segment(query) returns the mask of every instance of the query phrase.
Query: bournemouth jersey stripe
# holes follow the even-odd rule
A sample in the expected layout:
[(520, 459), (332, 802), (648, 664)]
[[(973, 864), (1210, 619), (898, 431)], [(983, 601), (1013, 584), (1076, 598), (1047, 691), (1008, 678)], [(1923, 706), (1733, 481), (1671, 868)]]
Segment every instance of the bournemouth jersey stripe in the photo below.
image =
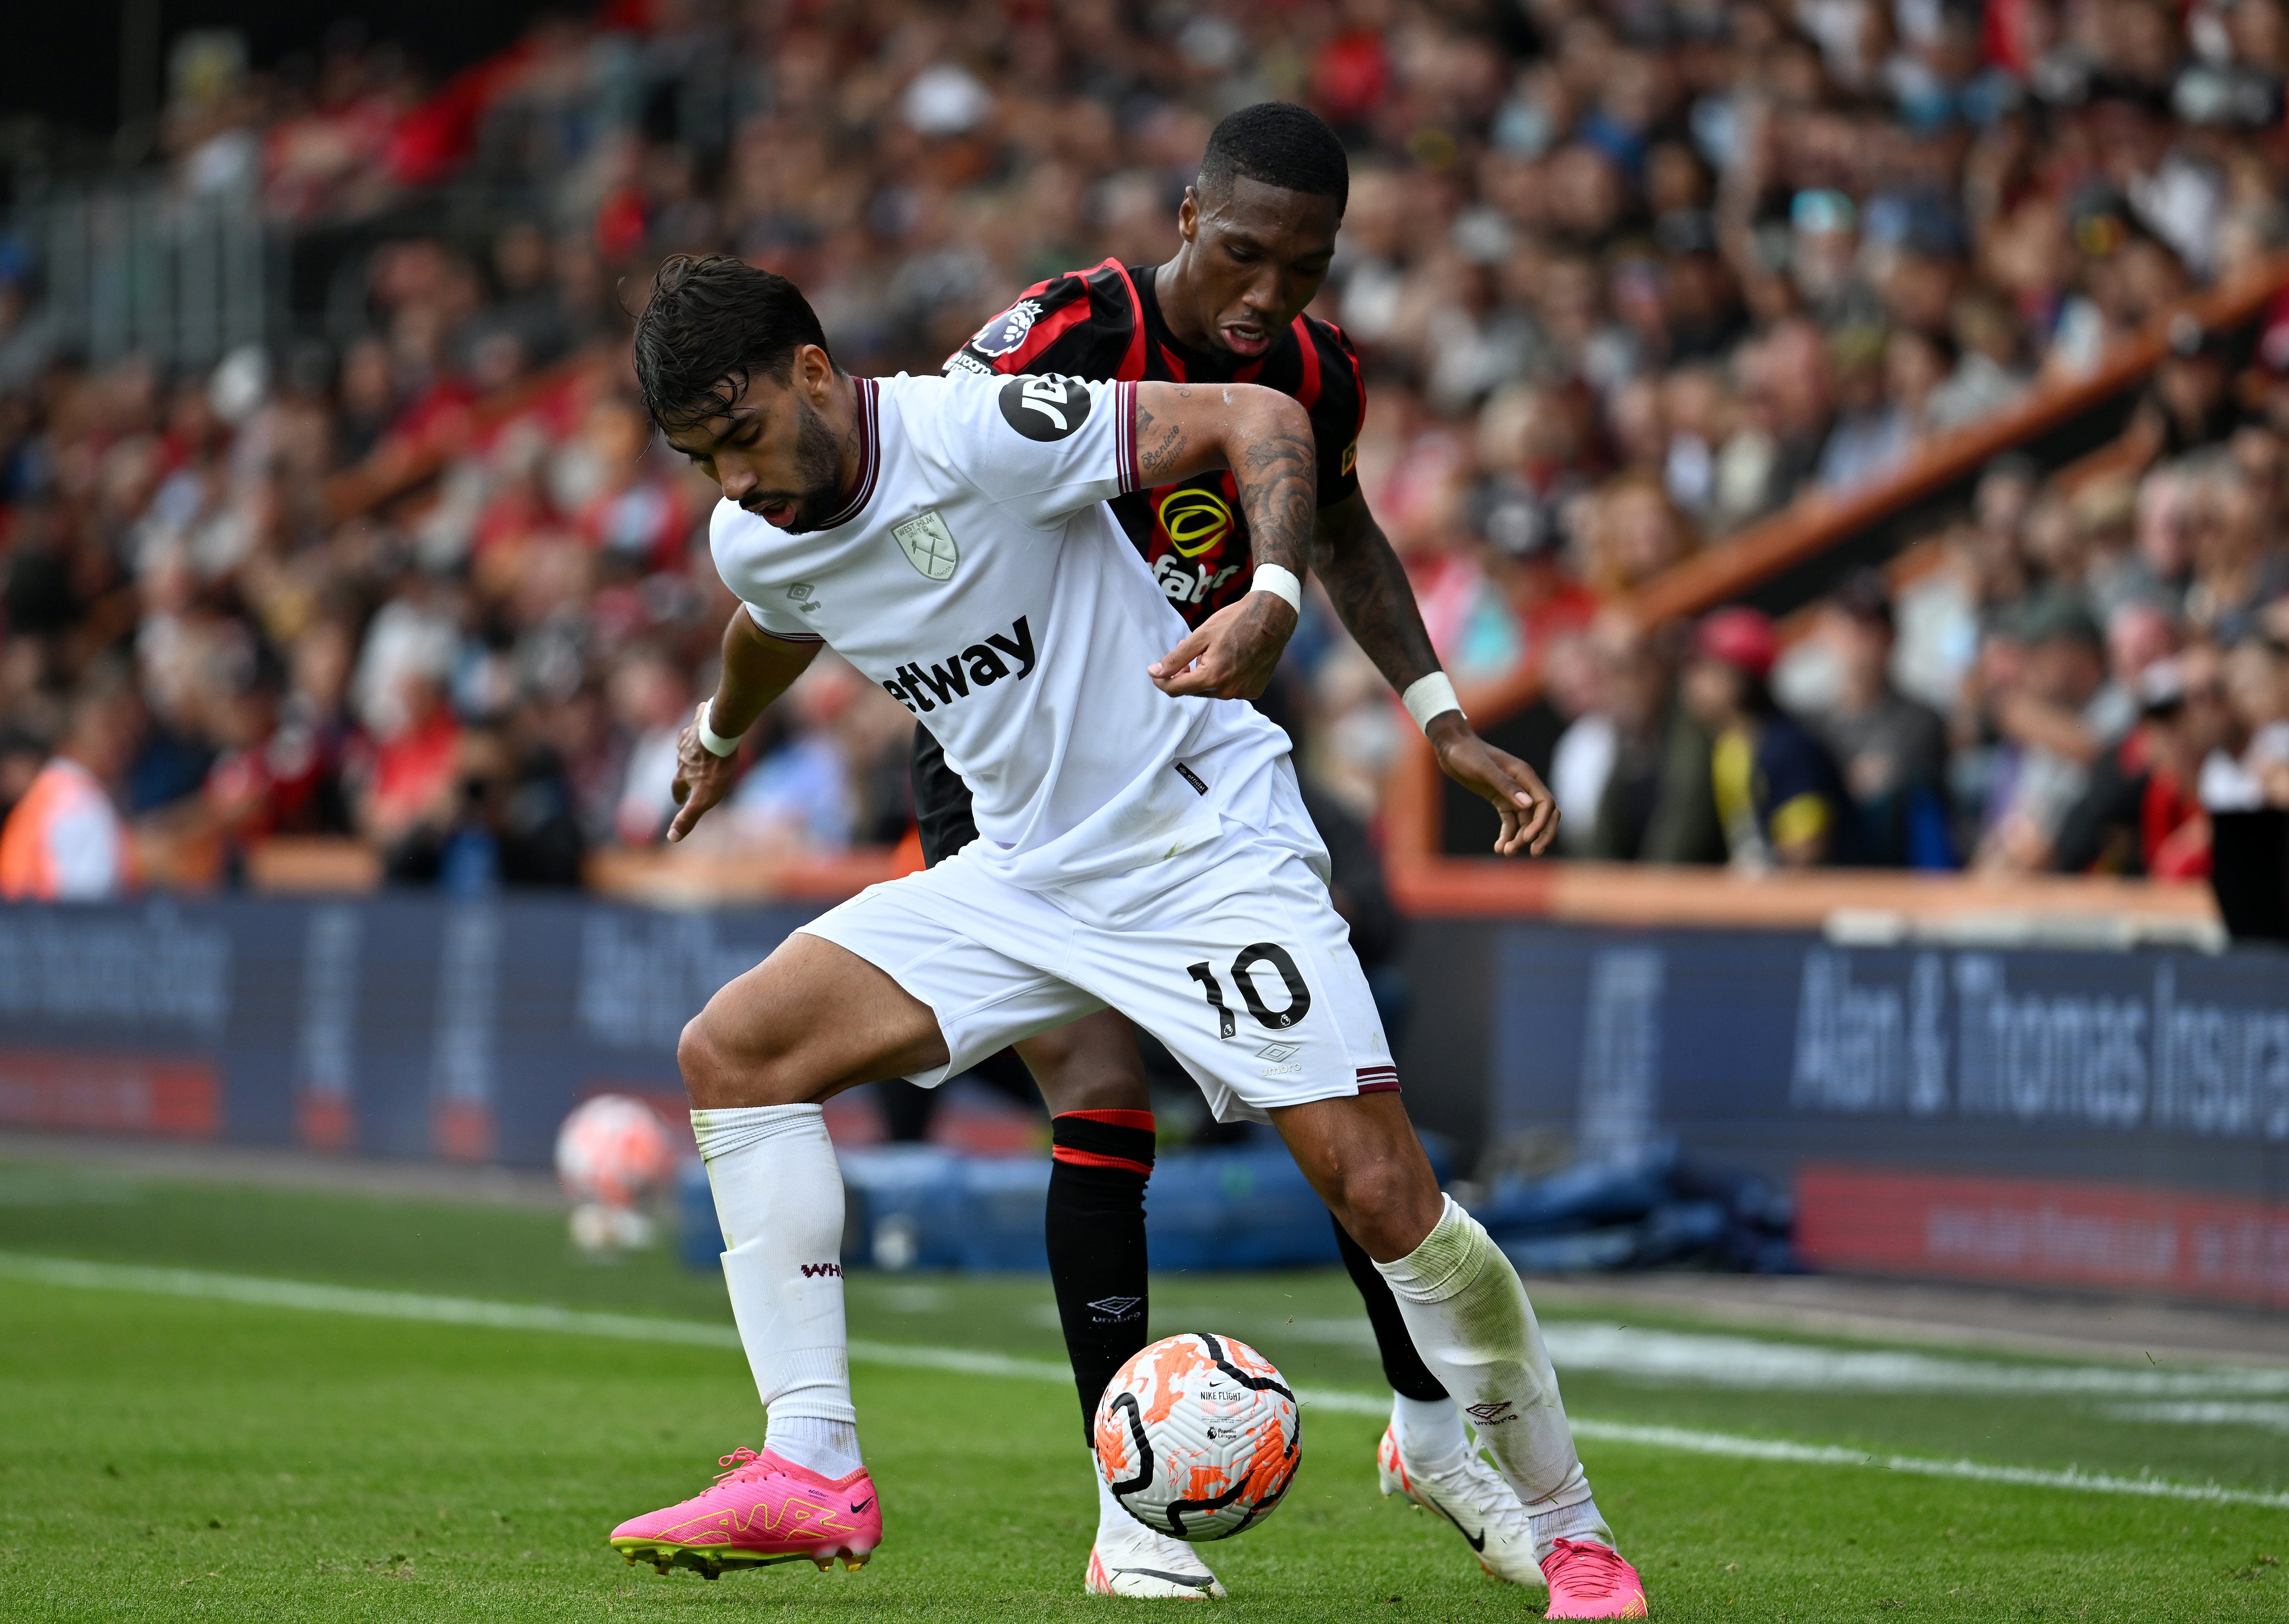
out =
[(1301, 376), (1294, 396), (1308, 411), (1316, 404), (1321, 387), (1320, 362), (1316, 343), (1306, 325), (1304, 317), (1299, 314), (1293, 324), (1301, 362)]
[(1144, 375), (1146, 337), (1143, 306), (1128, 268), (1116, 259), (1108, 257), (1097, 269), (1110, 268), (1119, 279), (1129, 302), (1131, 319), (1131, 333), (1119, 374), (1121, 378), (1131, 380), (1141, 379)]
[(996, 370), (1009, 375), (1022, 372), (1069, 330), (1090, 318), (1090, 301), (1085, 297), (1067, 304), (1035, 323), (1029, 330), (1023, 343), (1010, 353), (996, 359), (993, 363)]

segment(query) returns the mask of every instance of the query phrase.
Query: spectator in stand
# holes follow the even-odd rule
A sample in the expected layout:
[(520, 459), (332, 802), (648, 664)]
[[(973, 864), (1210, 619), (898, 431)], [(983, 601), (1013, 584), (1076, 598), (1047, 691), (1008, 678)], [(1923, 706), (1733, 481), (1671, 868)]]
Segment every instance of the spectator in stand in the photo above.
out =
[(1711, 772), (1711, 736), (1702, 720), (1677, 697), (1676, 665), (1661, 635), (1647, 635), (1616, 616), (1600, 624), (1594, 639), (1607, 713), (1577, 721), (1560, 744), (1560, 753), (1580, 734), (1577, 750), (1599, 740), (1610, 763), (1598, 789), (1586, 855), (1611, 860), (1671, 864), (1711, 864), (1724, 861), (1727, 847)]
[(139, 718), (134, 696), (107, 672), (92, 676), (73, 700), (64, 739), (12, 808), (0, 831), (0, 896), (12, 901), (94, 902), (114, 900), (131, 889), (136, 879), (133, 842), (115, 800), (135, 749)]
[[(1792, 318), (1780, 322), (1741, 362), (1743, 388), (1751, 410), (1751, 422), (1765, 442), (1758, 459), (1762, 463), (1762, 477), (1754, 482), (1753, 506), (1743, 505), (1737, 512), (1759, 514), (1784, 505), (1818, 480), (1824, 448), (1833, 427), (1836, 386), (1827, 340), (1812, 322)], [(1746, 473), (1727, 473), (1745, 488), (1751, 483)]]
[(2027, 871), (2051, 866), (2054, 841), (2068, 812), (2089, 788), (2092, 765), (2119, 744), (2134, 720), (2134, 698), (2108, 683), (2103, 638), (2095, 623), (2072, 593), (2053, 588), (2031, 599), (2007, 635), (1995, 639), (1984, 654), (1983, 719), (2000, 739), (1998, 768), (1989, 789), (1984, 830), (1974, 861), (1983, 868)]
[(399, 416), (399, 399), (387, 346), (377, 336), (361, 337), (347, 348), (340, 366), (337, 430), (339, 446), (344, 461), (356, 464), (371, 456)]
[(2198, 645), (2149, 672), (2146, 709), (2153, 723), (2152, 773), (2141, 807), (2144, 872), (2159, 880), (2197, 880), (2210, 873), (2212, 824), (2197, 788), (2207, 761), (2229, 741), (2235, 728), (2213, 649)]
[(1701, 623), (1681, 686), (1684, 705), (1711, 736), (1710, 783), (1730, 864), (1752, 873), (1775, 867), (1806, 868), (1859, 859), (1856, 814), (1831, 756), (1814, 735), (1776, 706), (1767, 681), (1779, 651), (1778, 637), (1769, 619), (1756, 609), (1735, 608), (1718, 611)]
[[(1891, 472), (1911, 450), (1917, 438), (1917, 425), (1910, 411), (1886, 386), (1889, 369), (1885, 336), (1878, 328), (1857, 328), (1840, 332), (1830, 344), (1838, 416), (1822, 448), (1817, 477), (1821, 487), (1840, 494), (1876, 481)], [(1922, 386), (1927, 394), (1930, 379)]]
[(2262, 607), (2289, 593), (2289, 558), (2279, 545), (2274, 521), (2248, 477), (2228, 453), (2213, 450), (2199, 464), (2186, 513), (2193, 573), (2184, 608), (2188, 618), (2221, 646), (2229, 646), (2256, 628)]
[(265, 747), (265, 770), (269, 781), (272, 826), (279, 832), (305, 834), (346, 834), (353, 825), (341, 776), (356, 735), (347, 707), (348, 685), (355, 646), (354, 629), (339, 615), (329, 615), (313, 620), (294, 638), (289, 654), (289, 687), (278, 712), (277, 726)]
[(1946, 798), (1946, 727), (1938, 712), (1902, 695), (1889, 674), (1895, 641), (1890, 596), (1881, 576), (1870, 570), (1855, 577), (1822, 605), (1816, 631), (1833, 662), (1838, 683), (1834, 707), (1817, 720), (1816, 729), (1833, 755), (1857, 812), (1862, 860), (1880, 866), (1942, 869), (1955, 867)]
[(2231, 724), (2202, 764), (2197, 789), (2204, 808), (2211, 812), (2251, 810), (2268, 806), (2289, 806), (2289, 713), (2285, 712), (2282, 660), (2277, 651), (2261, 637), (2251, 635), (2226, 652), (2221, 662), (2221, 688)]
[(1540, 667), (1542, 694), (1522, 720), (1549, 738), (1549, 767), (1543, 775), (1562, 815), (1556, 849), (1569, 856), (1591, 856), (1600, 800), (1613, 769), (1616, 744), (1613, 699), (1607, 681), (1607, 663), (1599, 649), (1598, 627), (1561, 638), (1547, 651)]
[(730, 804), (734, 822), (748, 835), (813, 851), (833, 852), (847, 848), (860, 821), (850, 759), (835, 724), (849, 721), (881, 692), (830, 654), (814, 661), (789, 691), (788, 698), (800, 726), (793, 736), (765, 755), (734, 792)]
[(2239, 417), (2229, 389), (2234, 346), (2227, 336), (2205, 332), (2192, 316), (2181, 314), (2170, 323), (2170, 346), (2135, 409), (2130, 431), (2136, 439), (2141, 459), (2173, 457), (2225, 440)]
[(421, 867), (421, 855), (457, 823), (463, 810), (461, 768), (462, 727), (451, 711), (443, 673), (411, 667), (397, 676), (391, 712), (375, 728), (377, 739), (361, 769), (355, 805), (358, 832), (384, 854), (387, 864), (405, 868), (408, 877)]
[(1958, 356), (1952, 368), (1932, 393), (1928, 405), (1928, 426), (1935, 433), (1974, 424), (2018, 402), (2030, 383), (2022, 363), (2019, 327), (2006, 308), (1990, 294), (1972, 291), (1957, 299), (1950, 311), (1950, 327)]
[(2063, 818), (2053, 845), (2052, 865), (2062, 872), (2182, 875), (2207, 848), (2207, 824), (2190, 774), (2181, 776), (2185, 757), (2176, 736), (2186, 704), (2188, 673), (2202, 675), (2203, 655), (2198, 650), (2183, 661), (2176, 657), (2176, 622), (2151, 603), (2133, 602), (2118, 610), (2106, 629), (2110, 680), (2137, 699), (2138, 720), (2116, 748), (2093, 762), (2088, 787)]
[(435, 884), (463, 900), (487, 895), (503, 886), (566, 888), (579, 884), (584, 844), (570, 791), (553, 751), (540, 742), (520, 740), (504, 729), (475, 727), (459, 733), (441, 784), (385, 854), (385, 876), (395, 884)]
[(1566, 568), (1564, 535), (1548, 506), (1518, 488), (1496, 486), (1482, 492), (1473, 529), (1484, 546), (1485, 568), (1507, 603), (1524, 642), (1523, 657), (1540, 661), (1556, 641), (1586, 628), (1597, 613), (1598, 601)]
[(660, 840), (675, 804), (669, 790), (674, 777), (677, 739), (693, 714), (690, 687), (662, 650), (640, 647), (624, 657), (613, 676), (610, 698), (616, 723), (634, 739), (614, 816), (614, 830), (621, 844), (649, 846)]
[(1692, 522), (1671, 498), (1657, 473), (1647, 471), (1623, 476), (1600, 490), (1586, 511), (1593, 583), (1608, 596), (1634, 589), (1695, 552), (1698, 541)]

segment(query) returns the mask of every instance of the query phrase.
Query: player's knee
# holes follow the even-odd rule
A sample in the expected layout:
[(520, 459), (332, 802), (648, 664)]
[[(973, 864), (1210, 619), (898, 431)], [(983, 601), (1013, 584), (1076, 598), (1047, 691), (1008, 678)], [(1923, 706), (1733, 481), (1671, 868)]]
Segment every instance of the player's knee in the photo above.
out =
[(773, 1041), (770, 1031), (736, 1030), (712, 1005), (685, 1024), (677, 1045), (677, 1061), (690, 1103), (699, 1109), (794, 1104), (816, 1097), (816, 1079), (809, 1077), (799, 1055), (788, 1052), (784, 1044)]
[(1374, 1259), (1388, 1262), (1411, 1252), (1437, 1221), (1442, 1205), (1440, 1192), (1426, 1166), (1394, 1154), (1362, 1158), (1336, 1170), (1331, 1202), (1344, 1227)]
[(724, 1022), (711, 1007), (687, 1023), (678, 1041), (677, 1058), (689, 1098), (695, 1108), (705, 1109), (780, 1103), (772, 1092), (775, 1069), (767, 1055), (754, 1052), (752, 1045), (737, 1044), (724, 1029)]
[(691, 1103), (698, 1109), (719, 1103), (726, 1071), (720, 1045), (710, 1025), (706, 1010), (688, 1021), (680, 1034), (676, 1053), (677, 1063)]
[(1361, 1158), (1338, 1170), (1337, 1195), (1344, 1206), (1356, 1214), (1371, 1214), (1387, 1211), (1405, 1193), (1408, 1181), (1395, 1158), (1379, 1156)]

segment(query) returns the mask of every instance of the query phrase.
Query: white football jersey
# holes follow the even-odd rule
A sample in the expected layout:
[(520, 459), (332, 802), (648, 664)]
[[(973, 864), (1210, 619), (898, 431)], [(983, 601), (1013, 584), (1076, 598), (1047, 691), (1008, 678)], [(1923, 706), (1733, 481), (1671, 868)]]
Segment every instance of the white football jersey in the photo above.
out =
[(1244, 792), (1288, 752), (1287, 736), (1246, 703), (1164, 695), (1146, 670), (1187, 632), (1105, 502), (1137, 486), (1135, 386), (1040, 377), (913, 376), (857, 380), (863, 474), (849, 502), (819, 529), (786, 532), (724, 500), (711, 519), (711, 547), (719, 573), (765, 633), (790, 641), (824, 641), (918, 716), (972, 792), (982, 856), (1017, 883), (1044, 888), (1136, 869), (1206, 847), (1231, 815), (1251, 824), (1258, 796)]

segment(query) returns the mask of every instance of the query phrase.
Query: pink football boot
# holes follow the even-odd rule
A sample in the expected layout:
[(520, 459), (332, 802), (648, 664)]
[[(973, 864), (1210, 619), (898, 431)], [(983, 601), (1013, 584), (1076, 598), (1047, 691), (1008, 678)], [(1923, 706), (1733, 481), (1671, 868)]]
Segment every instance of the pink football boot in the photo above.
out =
[(622, 1524), (610, 1535), (610, 1543), (631, 1563), (648, 1559), (663, 1574), (676, 1564), (694, 1569), (712, 1581), (727, 1570), (806, 1559), (825, 1571), (838, 1556), (852, 1572), (864, 1564), (881, 1539), (882, 1522), (878, 1496), (865, 1468), (833, 1481), (766, 1450), (761, 1453), (743, 1447), (718, 1460), (725, 1469), (713, 1486), (697, 1497)]
[(1613, 1550), (1597, 1542), (1560, 1538), (1542, 1564), (1550, 1587), (1551, 1604), (1544, 1617), (1552, 1620), (1648, 1617), (1648, 1607), (1639, 1573)]

